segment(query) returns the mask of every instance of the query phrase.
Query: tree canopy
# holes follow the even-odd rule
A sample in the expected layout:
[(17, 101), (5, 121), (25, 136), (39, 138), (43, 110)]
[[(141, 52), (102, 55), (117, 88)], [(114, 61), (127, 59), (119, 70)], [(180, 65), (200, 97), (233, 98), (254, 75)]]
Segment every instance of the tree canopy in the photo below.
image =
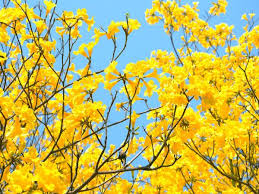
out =
[[(136, 33), (141, 26), (138, 20), (132, 18), (126, 13), (124, 21), (112, 21), (107, 28), (95, 26), (93, 17), (88, 15), (85, 8), (78, 9), (76, 13), (65, 11), (60, 13), (56, 10), (60, 2), (45, 0), (32, 5), (23, 0), (2, 0), (0, 12), (0, 183), (1, 193), (116, 193), (259, 193), (259, 178), (258, 174), (259, 162), (258, 143), (259, 93), (259, 27), (256, 22), (254, 13), (244, 14), (241, 19), (246, 21), (242, 35), (237, 37), (233, 32), (233, 27), (225, 23), (214, 25), (210, 24), (210, 19), (226, 12), (227, 0), (220, 0), (212, 3), (206, 17), (201, 17), (197, 1), (190, 4), (184, 4), (179, 0), (154, 0), (145, 13), (147, 23), (151, 25), (161, 23), (171, 45), (171, 50), (154, 50), (145, 60), (135, 61), (128, 60), (128, 65), (120, 64), (119, 59), (125, 52), (132, 33)], [(103, 64), (101, 69), (96, 68), (92, 54), (101, 39), (108, 39), (113, 45), (109, 64)], [(88, 42), (80, 43), (80, 37), (92, 34)], [(121, 143), (114, 143), (114, 138)]]

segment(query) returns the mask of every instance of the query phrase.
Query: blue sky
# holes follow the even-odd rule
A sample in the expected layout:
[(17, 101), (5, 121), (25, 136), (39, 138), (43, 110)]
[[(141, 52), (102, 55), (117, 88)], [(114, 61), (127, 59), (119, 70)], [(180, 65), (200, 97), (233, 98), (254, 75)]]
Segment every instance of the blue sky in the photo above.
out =
[[(105, 30), (112, 20), (117, 21), (125, 21), (125, 13), (129, 13), (130, 18), (137, 19), (141, 24), (141, 28), (131, 34), (130, 34), (126, 50), (117, 62), (120, 70), (127, 64), (131, 62), (135, 62), (149, 58), (152, 51), (160, 49), (170, 52), (172, 51), (172, 46), (169, 38), (164, 32), (162, 24), (152, 25), (148, 25), (145, 20), (145, 10), (152, 7), (152, 0), (71, 0), (58, 0), (57, 10), (60, 14), (63, 10), (76, 12), (77, 8), (86, 8), (89, 16), (94, 16), (95, 23), (94, 27), (103, 27)], [(241, 17), (243, 13), (256, 13), (255, 19), (259, 19), (259, 0), (229, 0), (226, 15), (213, 18), (210, 22), (213, 24), (218, 24), (223, 22), (235, 26), (234, 33), (238, 36), (242, 34), (243, 30), (242, 28), (246, 23)], [(108, 66), (110, 61), (113, 47), (112, 41), (103, 37), (93, 51), (92, 66), (96, 71), (103, 69)], [(109, 129), (109, 142), (119, 146), (122, 142), (127, 131), (125, 127), (128, 123), (124, 123)], [(80, 31), (83, 36), (79, 41), (76, 47), (78, 47), (81, 43), (88, 42), (93, 34), (93, 32), (87, 33), (87, 26), (83, 26)], [(95, 96), (97, 100), (100, 100), (109, 105), (110, 100), (108, 91), (101, 90)], [(207, 11), (213, 1), (209, 1), (201, 0), (199, 6), (201, 16)], [(77, 68), (83, 68), (87, 62), (86, 60), (77, 56), (73, 62), (75, 63)], [(112, 112), (110, 123), (120, 120), (124, 115), (120, 113)], [(144, 126), (148, 123), (144, 116), (139, 119), (136, 125)], [(159, 106), (156, 100), (151, 99), (150, 107), (155, 107)], [(119, 47), (123, 45), (123, 37), (119, 37)], [(182, 0), (182, 3), (191, 3), (194, 1), (188, 0)], [(32, 5), (34, 1), (35, 0), (31, 0)], [(139, 105), (137, 102), (135, 106)], [(119, 98), (120, 101), (123, 98)]]
[[(119, 64), (119, 68), (123, 68), (127, 63), (134, 62), (148, 58), (153, 50), (161, 49), (171, 52), (172, 48), (169, 38), (164, 31), (161, 23), (156, 25), (148, 25), (145, 20), (145, 10), (152, 7), (152, 0), (71, 0), (73, 1), (65, 0), (59, 0), (58, 6), (59, 10), (67, 10), (76, 12), (77, 8), (86, 8), (89, 16), (94, 17), (95, 23), (95, 27), (103, 27), (105, 30), (112, 20), (117, 21), (125, 21), (125, 14), (129, 12), (130, 18), (137, 19), (141, 24), (141, 28), (130, 35), (126, 50), (118, 60)], [(241, 35), (243, 31), (242, 27), (246, 24), (244, 20), (241, 21), (241, 17), (243, 13), (256, 13), (255, 18), (259, 19), (259, 0), (229, 0), (226, 15), (222, 15), (219, 17), (215, 17), (209, 22), (212, 24), (218, 24), (223, 22), (235, 26), (234, 32), (237, 36)], [(110, 62), (113, 45), (111, 40), (106, 40), (106, 38), (102, 38), (97, 46), (93, 49), (93, 64), (94, 70), (100, 70)], [(204, 16), (204, 14), (215, 0), (201, 0), (199, 4), (200, 16)], [(87, 32), (86, 25), (81, 30), (83, 37), (79, 43), (88, 42), (92, 34)], [(193, 0), (182, 0), (182, 4), (187, 3), (192, 4)], [(119, 42), (118, 46), (123, 46), (123, 37), (117, 41)]]
[[(138, 19), (142, 26), (139, 30), (132, 34), (129, 40), (126, 51), (120, 60), (125, 63), (132, 62), (149, 57), (152, 50), (159, 49), (171, 50), (171, 46), (169, 42), (169, 39), (162, 29), (160, 25), (148, 25), (145, 21), (144, 13), (147, 8), (151, 8), (152, 4), (152, 0), (71, 0), (73, 1), (65, 0), (59, 0), (59, 8), (61, 9), (75, 11), (79, 8), (86, 8), (88, 12), (89, 16), (94, 16), (96, 27), (101, 26), (105, 28), (109, 25), (112, 20), (117, 21), (125, 20), (125, 14), (129, 13), (131, 18)], [(259, 18), (259, 0), (229, 0), (228, 3), (227, 12), (225, 16), (217, 17), (211, 21), (216, 24), (224, 22), (230, 25), (235, 25), (234, 32), (240, 35), (241, 29), (240, 25), (244, 25), (244, 21), (239, 20), (244, 12), (249, 13), (253, 12), (257, 13), (256, 18)], [(209, 1), (201, 0), (199, 4), (200, 11), (200, 15), (204, 15), (203, 13), (208, 10), (208, 8), (213, 1), (207, 0)], [(103, 53), (109, 52), (109, 45), (112, 45), (111, 42), (109, 44), (101, 42), (100, 51), (102, 53), (101, 58), (103, 57)], [(188, 0), (184, 0), (183, 3), (186, 2), (191, 3), (194, 1)], [(99, 49), (93, 54), (96, 56)]]
[[(150, 53), (154, 50), (160, 49), (170, 51), (171, 53), (172, 49), (169, 38), (165, 33), (161, 24), (155, 25), (148, 25), (145, 20), (145, 10), (152, 7), (152, 0), (71, 0), (73, 1), (65, 0), (59, 0), (58, 6), (57, 6), (59, 13), (63, 10), (72, 11), (76, 12), (77, 8), (86, 8), (89, 16), (94, 16), (95, 23), (94, 27), (103, 27), (105, 30), (112, 20), (117, 21), (125, 21), (125, 14), (129, 12), (130, 18), (137, 19), (141, 24), (141, 28), (130, 35), (126, 49), (122, 56), (118, 59), (118, 65), (120, 70), (128, 63), (146, 59), (150, 57)], [(259, 18), (259, 0), (229, 0), (226, 15), (221, 15), (220, 17), (216, 17), (211, 20), (211, 24), (218, 24), (223, 22), (235, 26), (234, 32), (237, 36), (241, 35), (243, 31), (242, 27), (246, 24), (244, 20), (240, 20), (243, 13), (256, 13), (255, 18)], [(112, 41), (105, 38), (101, 38), (99, 44), (93, 49), (92, 66), (97, 71), (107, 67), (110, 61), (113, 47)], [(112, 133), (111, 142), (118, 145), (122, 142), (122, 138), (126, 132), (125, 128), (126, 122), (120, 126), (109, 129), (110, 135)], [(201, 0), (199, 4), (200, 13), (201, 17), (207, 11), (213, 1), (209, 1)], [(80, 29), (83, 37), (78, 43), (88, 42), (93, 32), (88, 33), (86, 25)], [(109, 92), (101, 91), (95, 98), (101, 100), (108, 104), (110, 102), (109, 97)], [(75, 62), (76, 66), (82, 68), (86, 64), (86, 60), (77, 57), (74, 62)], [(120, 113), (114, 113), (111, 117), (111, 122), (120, 120)], [(123, 37), (119, 37), (119, 46), (123, 46)], [(185, 0), (181, 2), (183, 3), (187, 2), (191, 4), (193, 1), (189, 0)], [(141, 119), (140, 126), (145, 124), (147, 122)], [(157, 102), (153, 101), (154, 105), (150, 107), (155, 107)]]

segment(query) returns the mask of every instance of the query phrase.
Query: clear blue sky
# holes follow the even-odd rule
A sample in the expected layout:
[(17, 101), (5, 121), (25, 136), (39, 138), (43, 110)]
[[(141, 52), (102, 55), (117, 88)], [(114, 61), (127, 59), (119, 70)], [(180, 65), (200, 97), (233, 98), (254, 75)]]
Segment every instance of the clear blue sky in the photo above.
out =
[[(129, 13), (131, 18), (138, 19), (142, 26), (139, 30), (132, 34), (129, 40), (126, 52), (123, 55), (120, 60), (123, 63), (133, 62), (150, 56), (151, 51), (157, 49), (164, 49), (170, 51), (171, 47), (169, 40), (160, 25), (151, 26), (146, 23), (144, 14), (146, 9), (152, 7), (152, 0), (71, 0), (59, 0), (59, 8), (61, 9), (75, 11), (79, 8), (86, 8), (88, 12), (89, 16), (94, 16), (95, 20), (95, 26), (107, 27), (112, 20), (117, 21), (125, 20), (125, 13)], [(228, 0), (227, 15), (211, 20), (214, 24), (224, 22), (230, 25), (233, 24), (235, 27), (234, 32), (240, 35), (240, 25), (245, 23), (240, 20), (243, 13), (249, 13), (253, 12), (256, 13), (256, 18), (259, 18), (259, 0)], [(111, 47), (113, 43), (101, 42), (101, 49), (95, 50), (93, 54), (99, 59), (104, 57), (107, 52), (109, 53), (109, 44)], [(199, 4), (200, 12), (201, 16), (205, 12), (213, 1), (211, 0), (201, 0)], [(188, 0), (184, 0), (183, 3), (187, 2), (191, 4), (194, 1)]]
[[(172, 51), (172, 47), (170, 43), (169, 38), (164, 32), (163, 27), (161, 25), (148, 25), (145, 21), (145, 10), (152, 7), (152, 0), (71, 0), (59, 0), (58, 7), (59, 11), (66, 10), (75, 12), (79, 8), (86, 8), (89, 16), (94, 16), (95, 22), (95, 27), (103, 27), (105, 30), (112, 20), (117, 21), (124, 21), (126, 12), (130, 14), (130, 18), (137, 19), (141, 24), (141, 28), (130, 35), (127, 47), (125, 52), (118, 60), (120, 68), (123, 68), (127, 63), (134, 62), (148, 58), (150, 55), (151, 51), (159, 49), (170, 51)], [(243, 31), (242, 27), (245, 25), (245, 21), (241, 21), (241, 17), (243, 13), (256, 13), (255, 18), (259, 18), (259, 0), (229, 0), (226, 14), (211, 20), (212, 24), (216, 24), (224, 22), (230, 25), (235, 25), (234, 32), (238, 37)], [(104, 37), (93, 51), (93, 56), (92, 63), (94, 67), (94, 70), (99, 70), (105, 68), (110, 62), (113, 45), (111, 40), (107, 41)], [(118, 132), (118, 125), (115, 129), (110, 129), (113, 134), (111, 137), (115, 144), (121, 144), (123, 133)], [(201, 16), (207, 11), (213, 1), (209, 1), (201, 0), (199, 6)], [(81, 29), (82, 35), (86, 36), (79, 42), (88, 42), (92, 35), (88, 35), (86, 27)], [(109, 102), (108, 98), (108, 92), (104, 93), (101, 93), (98, 97), (103, 100)], [(75, 59), (76, 66), (83, 66), (87, 63), (78, 59)], [(191, 4), (193, 1), (189, 0), (185, 0), (181, 2), (183, 3), (187, 2)], [(116, 121), (120, 119), (116, 116), (116, 118), (111, 120)]]

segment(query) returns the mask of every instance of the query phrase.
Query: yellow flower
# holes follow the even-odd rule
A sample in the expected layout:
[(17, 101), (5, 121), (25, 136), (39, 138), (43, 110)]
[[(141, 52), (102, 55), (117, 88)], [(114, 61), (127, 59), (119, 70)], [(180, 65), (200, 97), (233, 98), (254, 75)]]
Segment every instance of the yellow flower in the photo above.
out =
[(108, 39), (110, 39), (116, 34), (114, 33), (118, 33), (120, 31), (118, 27), (121, 25), (118, 23), (114, 23), (116, 22), (112, 21), (108, 28), (107, 34), (106, 35)]
[(110, 91), (116, 84), (118, 81), (119, 80), (111, 82), (107, 81), (104, 81), (104, 88)]
[(0, 65), (4, 65), (3, 64), (7, 59), (6, 53), (5, 53), (0, 50)]
[(116, 67), (118, 63), (117, 61), (112, 61), (109, 65), (104, 71), (106, 74), (111, 73), (113, 73), (117, 75), (120, 75), (119, 71), (116, 69)]
[(209, 14), (216, 15), (218, 16), (220, 13), (224, 13), (226, 12), (226, 8), (228, 4), (226, 0), (218, 0), (218, 2), (216, 3), (213, 2), (212, 5), (213, 3), (213, 7), (210, 8), (209, 13)]
[(120, 110), (123, 106), (125, 103), (126, 102), (122, 102), (120, 103), (116, 103), (116, 110), (119, 111), (120, 111)]
[(131, 115), (131, 123), (133, 128), (135, 125), (136, 119), (140, 117), (139, 113), (138, 115), (134, 110)]
[(46, 4), (46, 15), (48, 15), (51, 9), (55, 7), (57, 5), (51, 1), (45, 0), (44, 1), (45, 6)]
[(38, 32), (40, 35), (47, 27), (47, 26), (43, 20), (37, 20), (39, 21), (34, 21), (35, 24)]
[[(91, 42), (87, 44), (83, 43), (84, 44), (80, 45), (78, 51), (74, 51), (75, 56), (76, 55), (80, 54), (86, 57), (86, 58), (91, 57), (93, 48), (96, 44), (95, 42)], [(87, 49), (88, 53), (88, 54), (86, 53), (85, 48)]]
[(247, 14), (243, 14), (241, 18), (243, 20), (244, 20), (248, 21)]
[(96, 43), (99, 42), (99, 38), (105, 35), (105, 32), (100, 32), (100, 30), (96, 28), (94, 29), (94, 33), (95, 35), (91, 37), (94, 38)]
[(89, 56), (93, 55), (92, 54), (92, 51), (94, 47), (96, 44), (95, 42), (91, 42), (87, 44), (86, 47), (88, 51)]
[(57, 33), (61, 36), (63, 36), (66, 31), (64, 27), (58, 27), (57, 25), (56, 29), (56, 33)]
[(146, 90), (144, 94), (146, 96), (151, 97), (157, 86), (155, 85), (153, 80), (150, 80), (147, 84), (147, 82), (143, 80), (144, 85), (146, 86)]
[(250, 13), (249, 15), (251, 20), (256, 14), (255, 13)]
[(133, 19), (128, 19), (128, 25), (127, 22), (120, 22), (120, 23), (124, 29), (127, 29), (128, 27), (128, 34), (129, 34), (134, 30), (140, 29), (138, 28), (141, 26), (139, 22), (137, 21), (139, 20)]
[(84, 7), (83, 9), (78, 9), (77, 12), (77, 16), (80, 17), (85, 21), (88, 19), (87, 11)]
[(106, 81), (110, 81), (114, 79), (117, 79), (119, 77), (110, 73), (109, 73), (105, 75), (105, 79)]

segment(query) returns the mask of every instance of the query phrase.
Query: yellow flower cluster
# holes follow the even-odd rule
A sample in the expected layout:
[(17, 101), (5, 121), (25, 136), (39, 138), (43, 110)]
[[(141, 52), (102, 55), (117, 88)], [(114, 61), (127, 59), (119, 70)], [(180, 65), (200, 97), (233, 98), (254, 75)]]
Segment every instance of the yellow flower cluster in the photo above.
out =
[[(125, 50), (129, 36), (141, 26), (139, 22), (126, 16), (125, 21), (113, 22), (106, 28), (93, 28), (94, 20), (88, 16), (86, 9), (78, 9), (76, 13), (65, 11), (61, 14), (57, 14), (55, 2), (44, 0), (44, 4), (38, 8), (30, 8), (26, 1), (18, 0), (11, 0), (8, 5), (3, 1), (4, 8), (0, 10), (0, 179), (0, 191), (4, 193), (77, 193), (81, 192), (104, 193), (180, 193), (184, 192), (197, 193), (258, 193), (258, 167), (259, 67), (259, 26), (254, 24), (254, 14), (245, 14), (241, 17), (247, 23), (241, 36), (236, 37), (233, 32), (234, 26), (223, 23), (211, 26), (206, 19), (199, 18), (198, 2), (183, 5), (181, 1), (169, 1), (154, 0), (151, 8), (146, 11), (146, 19), (149, 24), (163, 23), (165, 32), (172, 46), (172, 52), (160, 49), (152, 51), (150, 57), (136, 62), (129, 61), (125, 66), (119, 58)], [(114, 48), (107, 66), (96, 66), (93, 52), (101, 37), (113, 43)], [(226, 12), (227, 0), (218, 0), (209, 10), (209, 17), (215, 17)], [(90, 41), (79, 44), (80, 28), (87, 26)], [(125, 40), (124, 44), (120, 45), (119, 32), (124, 32)], [(83, 60), (74, 60), (82, 56)]]

